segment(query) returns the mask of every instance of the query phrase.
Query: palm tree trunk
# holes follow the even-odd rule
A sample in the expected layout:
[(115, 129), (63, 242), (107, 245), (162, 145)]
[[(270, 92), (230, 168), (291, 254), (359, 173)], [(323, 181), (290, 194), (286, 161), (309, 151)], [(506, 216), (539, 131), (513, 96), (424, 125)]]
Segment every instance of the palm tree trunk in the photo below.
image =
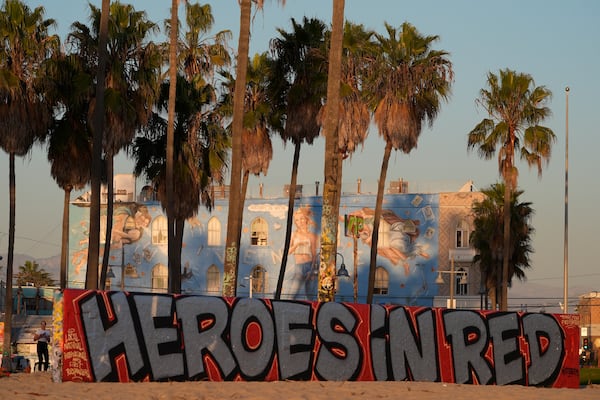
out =
[(170, 276), (172, 275), (173, 279), (172, 280), (173, 287), (170, 287), (170, 293), (181, 293), (181, 253), (185, 223), (185, 219), (175, 219), (175, 225), (174, 229), (175, 231), (174, 238), (173, 242), (174, 242), (173, 262), (173, 266), (170, 271)]
[(240, 212), (241, 194), (241, 180), (242, 168), (241, 164), (244, 105), (244, 97), (248, 60), (251, 14), (251, 0), (240, 0), (240, 27), (236, 73), (236, 80), (239, 84), (235, 85), (233, 105), (232, 138), (232, 157), (230, 183), (230, 192), (228, 218), (224, 264), (223, 295), (231, 297), (237, 294), (239, 244), (241, 232), (240, 217), (236, 214)]
[(374, 215), (371, 245), (368, 285), (367, 300), (367, 304), (372, 304), (373, 298), (375, 275), (376, 269), (379, 225), (382, 213), (383, 199), (388, 166), (392, 147), (392, 143), (387, 141), (384, 153), (378, 186), (375, 214)]
[(3, 350), (2, 367), (9, 371), (12, 371), (11, 353), (12, 333), (13, 300), (12, 291), (13, 270), (14, 256), (15, 225), (16, 205), (16, 190), (15, 167), (15, 152), (9, 153), (9, 230), (8, 249), (6, 271), (6, 288), (5, 299), (4, 322), (4, 335)]
[(101, 290), (105, 289), (106, 278), (110, 256), (112, 237), (113, 220), (114, 210), (114, 158), (112, 154), (107, 154), (106, 166), (107, 180), (107, 198), (106, 221), (105, 241), (102, 256), (102, 267), (100, 273), (100, 279), (99, 286)]
[(289, 195), (287, 219), (286, 230), (282, 259), (275, 295), (275, 299), (279, 300), (281, 298), (283, 282), (285, 275), (291, 238), (291, 234), (293, 222), (293, 216), (295, 201), (295, 197), (297, 182), (297, 176), (301, 143), (296, 141), (293, 160), (291, 180), (289, 188)]
[(61, 251), (60, 278), (60, 288), (63, 289), (67, 288), (67, 268), (68, 252), (69, 230), (69, 224), (70, 212), (69, 208), (70, 200), (70, 195), (73, 187), (69, 185), (65, 187), (64, 191), (63, 210), (62, 230)]
[[(333, 3), (331, 44), (329, 56), (326, 115), (324, 128), (326, 136), (324, 170), (323, 210), (321, 217), (321, 243), (318, 294), (318, 300), (326, 302), (335, 300), (337, 240), (341, 179), (341, 161), (338, 136), (340, 91), (343, 36), (344, 14), (345, 0), (334, 0)], [(325, 284), (331, 279), (334, 283), (333, 288)]]
[(181, 283), (181, 270), (180, 265), (177, 265), (175, 235), (174, 198), (174, 127), (177, 73), (177, 51), (178, 29), (178, 0), (172, 0), (171, 13), (171, 25), (169, 55), (169, 88), (168, 111), (167, 137), (166, 160), (166, 186), (167, 208), (167, 221), (168, 239), (167, 243), (168, 253), (168, 285), (170, 293), (180, 293)]
[(110, 0), (102, 0), (102, 4), (99, 34), (99, 41), (98, 48), (99, 53), (96, 88), (96, 104), (94, 112), (93, 149), (91, 183), (90, 228), (88, 253), (85, 289), (98, 289), (98, 265), (100, 241), (100, 198), (102, 166), (102, 140), (104, 128), (104, 102), (106, 65), (107, 57), (106, 51), (108, 31), (108, 25)]
[(510, 211), (511, 189), (512, 182), (505, 182), (505, 186), (503, 210), (503, 234), (504, 238), (503, 259), (502, 270), (501, 307), (499, 308), (503, 311), (508, 311), (508, 287), (509, 263), (511, 254), (510, 243), (510, 228), (511, 218)]

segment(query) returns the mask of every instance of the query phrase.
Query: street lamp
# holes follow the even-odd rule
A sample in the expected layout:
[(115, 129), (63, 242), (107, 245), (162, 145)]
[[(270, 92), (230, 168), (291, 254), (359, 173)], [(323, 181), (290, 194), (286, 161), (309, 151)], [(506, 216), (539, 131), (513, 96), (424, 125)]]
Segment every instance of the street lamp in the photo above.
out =
[(438, 270), (438, 276), (435, 282), (436, 284), (441, 285), (445, 283), (442, 274), (451, 274), (450, 287), (450, 308), (455, 309), (454, 296), (454, 290), (455, 279), (454, 275), (461, 275), (460, 284), (467, 284), (466, 273), (465, 271), (455, 271), (454, 264), (454, 256), (451, 259), (451, 267), (450, 271), (442, 271)]
[(339, 269), (336, 274), (338, 277), (349, 278), (349, 274), (346, 268), (343, 255), (339, 252), (335, 254), (339, 255), (342, 259), (342, 262)]

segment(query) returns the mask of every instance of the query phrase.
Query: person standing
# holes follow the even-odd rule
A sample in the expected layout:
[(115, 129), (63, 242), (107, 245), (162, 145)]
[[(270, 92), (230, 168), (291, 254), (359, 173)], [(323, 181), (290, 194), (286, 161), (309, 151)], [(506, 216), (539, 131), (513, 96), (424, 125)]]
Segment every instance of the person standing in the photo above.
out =
[(49, 358), (48, 345), (50, 341), (51, 334), (49, 330), (46, 329), (46, 322), (42, 321), (39, 328), (34, 335), (34, 338), (37, 342), (38, 368), (39, 371), (41, 371), (43, 365), (43, 370), (46, 371), (48, 370), (49, 362)]

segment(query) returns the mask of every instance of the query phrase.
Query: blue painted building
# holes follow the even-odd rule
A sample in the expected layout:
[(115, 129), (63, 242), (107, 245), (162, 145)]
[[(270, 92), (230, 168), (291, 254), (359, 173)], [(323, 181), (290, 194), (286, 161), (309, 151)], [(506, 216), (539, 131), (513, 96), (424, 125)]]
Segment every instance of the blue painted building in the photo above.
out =
[[(374, 302), (432, 306), (434, 297), (447, 289), (436, 284), (439, 270), (450, 269), (449, 256), (456, 262), (456, 267), (468, 271), (473, 253), (468, 247), (468, 235), (472, 228), (472, 222), (468, 220), (472, 202), (480, 194), (475, 192), (436, 194), (401, 193), (385, 195), (379, 233), (377, 265), (374, 292)], [(142, 190), (137, 202), (116, 200), (114, 208), (112, 239), (110, 247), (107, 285), (112, 290), (167, 292), (167, 218), (160, 205)], [(283, 255), (287, 219), (288, 197), (246, 199), (240, 248), (237, 296), (272, 297), (276, 288)], [(201, 206), (197, 216), (186, 221), (182, 253), (182, 293), (221, 295), (228, 205), (228, 198), (216, 199), (211, 213)], [(375, 194), (349, 194), (341, 197), (337, 264), (340, 269), (343, 265), (349, 274), (348, 278), (338, 278), (336, 284), (336, 301), (354, 301), (354, 273), (356, 265), (357, 301), (364, 302), (367, 295), (371, 234), (376, 198)], [(290, 251), (283, 284), (282, 299), (316, 299), (318, 254), (319, 245), (310, 241), (319, 239), (323, 197), (316, 195), (296, 197)], [(70, 230), (68, 286), (77, 288), (84, 286), (87, 257), (89, 221), (89, 202), (73, 202), (70, 212)], [(477, 293), (478, 283), (469, 270), (470, 286), (461, 279), (456, 289), (457, 296)], [(104, 213), (102, 227), (107, 222)]]

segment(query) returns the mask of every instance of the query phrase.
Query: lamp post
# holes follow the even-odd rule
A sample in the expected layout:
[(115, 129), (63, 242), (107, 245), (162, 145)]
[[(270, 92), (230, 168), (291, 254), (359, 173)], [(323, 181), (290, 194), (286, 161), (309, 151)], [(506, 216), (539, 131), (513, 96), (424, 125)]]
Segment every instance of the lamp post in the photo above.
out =
[[(346, 268), (343, 255), (341, 253), (337, 252), (336, 254), (342, 258), (342, 262), (339, 269), (336, 274), (336, 278), (338, 277), (349, 278), (349, 274)], [(335, 293), (337, 285), (337, 283), (334, 283), (334, 293)]]
[(565, 185), (564, 208), (564, 300), (563, 313), (568, 314), (568, 97), (570, 88), (568, 86), (565, 88), (566, 102), (566, 135), (565, 158)]
[(466, 272), (462, 271), (455, 271), (454, 260), (454, 255), (451, 258), (451, 267), (450, 271), (442, 271), (438, 270), (438, 276), (435, 282), (436, 284), (441, 285), (445, 283), (442, 274), (451, 274), (450, 287), (450, 307), (447, 307), (452, 309), (456, 308), (454, 302), (455, 279), (454, 275), (461, 275), (461, 279), (460, 284), (467, 284), (466, 277)]
[(251, 274), (243, 279), (248, 279), (249, 283), (249, 298), (252, 298), (253, 296), (253, 280), (254, 278), (252, 274)]

